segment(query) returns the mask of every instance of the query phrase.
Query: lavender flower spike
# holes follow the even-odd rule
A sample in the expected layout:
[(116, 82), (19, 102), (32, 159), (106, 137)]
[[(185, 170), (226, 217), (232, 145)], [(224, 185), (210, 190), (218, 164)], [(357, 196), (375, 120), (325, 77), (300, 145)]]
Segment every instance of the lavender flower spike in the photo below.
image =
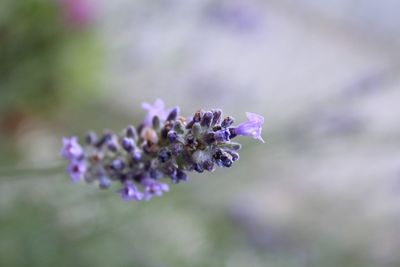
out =
[(65, 159), (72, 160), (76, 159), (82, 156), (83, 155), (83, 151), (82, 147), (78, 144), (77, 139), (78, 138), (74, 136), (70, 138), (63, 138), (63, 146), (61, 150), (61, 154)]
[(262, 126), (264, 122), (264, 118), (260, 115), (253, 113), (249, 112), (245, 112), (248, 119), (248, 121), (240, 124), (236, 127), (234, 131), (236, 135), (244, 136), (248, 136), (261, 141), (261, 142), (265, 143), (265, 142), (261, 136), (261, 134)]
[(146, 110), (148, 112), (144, 120), (144, 124), (147, 126), (151, 126), (152, 122), (154, 116), (158, 116), (161, 122), (164, 122), (167, 118), (169, 114), (170, 110), (166, 109), (165, 110), (165, 105), (163, 101), (161, 99), (157, 99), (154, 103), (153, 105), (152, 105), (148, 103), (142, 103), (142, 108)]
[(210, 111), (199, 110), (189, 119), (179, 116), (179, 107), (167, 111), (162, 100), (157, 100), (153, 106), (144, 102), (143, 106), (148, 112), (143, 124), (137, 127), (129, 126), (118, 133), (107, 130), (98, 138), (92, 132), (87, 139), (85, 146), (81, 147), (76, 137), (64, 138), (61, 154), (69, 163), (67, 171), (73, 182), (79, 181), (84, 177), (86, 182), (97, 182), (101, 189), (107, 189), (114, 183), (121, 184), (122, 188), (118, 192), (122, 199), (126, 201), (134, 201), (149, 200), (156, 196), (160, 197), (169, 190), (169, 185), (163, 181), (169, 180), (173, 185), (188, 181), (188, 172), (213, 172), (217, 167), (230, 168), (239, 158), (240, 144), (232, 141), (237, 135), (249, 136), (262, 141), (261, 130), (264, 118), (258, 114), (247, 113), (248, 121), (234, 127), (234, 117), (228, 116), (222, 119), (222, 111), (214, 109)]

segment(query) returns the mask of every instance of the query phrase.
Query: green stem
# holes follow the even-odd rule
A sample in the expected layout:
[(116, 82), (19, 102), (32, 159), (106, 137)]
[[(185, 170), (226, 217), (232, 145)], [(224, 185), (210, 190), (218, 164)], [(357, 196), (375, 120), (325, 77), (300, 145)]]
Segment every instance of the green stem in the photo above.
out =
[(54, 174), (59, 174), (63, 172), (65, 168), (66, 167), (62, 164), (56, 164), (47, 166), (29, 167), (21, 167), (23, 168), (16, 167), (4, 168), (0, 168), (0, 181), (4, 181), (9, 179), (18, 178), (23, 178), (33, 176), (50, 176)]

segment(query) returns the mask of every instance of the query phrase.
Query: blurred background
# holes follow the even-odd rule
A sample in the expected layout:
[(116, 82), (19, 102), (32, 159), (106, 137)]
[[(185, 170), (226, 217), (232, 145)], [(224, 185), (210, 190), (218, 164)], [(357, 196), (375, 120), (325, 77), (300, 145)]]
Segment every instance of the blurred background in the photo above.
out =
[[(333, 0), (329, 1), (309, 0), (113, 0), (2, 0), (0, 4), (0, 266), (58, 266), (223, 267), (249, 266), (294, 267), (325, 266), (323, 267), (400, 267), (400, 154), (399, 148), (400, 120), (400, 2), (396, 0)], [(173, 186), (170, 193), (146, 203), (124, 203), (111, 191), (99, 191), (96, 186), (70, 183), (59, 156), (62, 136), (82, 135), (89, 129), (100, 131), (104, 128), (119, 130), (127, 125), (140, 123), (144, 113), (140, 108), (140, 102), (152, 102), (160, 97), (171, 107), (179, 104), (183, 113), (188, 115), (200, 108), (220, 108), (242, 122), (245, 110), (262, 114), (266, 119), (263, 135), (266, 145), (253, 140), (242, 139), (241, 160), (231, 169), (219, 169), (213, 174), (191, 174), (189, 183)]]

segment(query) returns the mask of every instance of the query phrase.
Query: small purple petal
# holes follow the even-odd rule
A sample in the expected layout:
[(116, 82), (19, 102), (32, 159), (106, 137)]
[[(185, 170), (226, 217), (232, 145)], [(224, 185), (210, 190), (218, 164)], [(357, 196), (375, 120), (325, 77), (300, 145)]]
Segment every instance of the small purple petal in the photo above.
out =
[(148, 112), (144, 120), (144, 124), (147, 126), (151, 126), (152, 125), (152, 121), (154, 116), (158, 116), (161, 122), (164, 122), (167, 118), (170, 112), (170, 110), (165, 108), (165, 104), (164, 103), (161, 99), (157, 99), (154, 103), (153, 105), (146, 103), (142, 103), (142, 108), (146, 110)]
[(141, 181), (141, 182), (144, 189), (144, 198), (147, 202), (149, 200), (154, 196), (158, 196), (158, 197), (162, 196), (163, 192), (169, 192), (169, 188), (168, 184), (160, 183), (150, 178), (146, 178)]
[(135, 185), (130, 181), (126, 181), (124, 184), (123, 188), (121, 188), (118, 192), (123, 200), (126, 201), (139, 201), (143, 199), (143, 193), (139, 191)]
[(78, 144), (77, 139), (78, 138), (74, 136), (70, 138), (63, 138), (63, 146), (61, 150), (61, 154), (65, 159), (72, 160), (76, 159), (82, 156), (83, 155), (83, 151), (82, 147)]
[(169, 185), (164, 183), (159, 183), (161, 191), (165, 192), (169, 192)]
[(225, 142), (230, 140), (230, 134), (229, 130), (223, 129), (216, 131), (214, 135), (215, 140), (219, 142)]
[(253, 138), (259, 140), (264, 143), (265, 142), (261, 136), (262, 126), (264, 122), (264, 118), (260, 115), (253, 113), (249, 112), (245, 112), (248, 119), (248, 121), (240, 124), (235, 128), (235, 133), (238, 135), (244, 136), (248, 136)]
[(86, 165), (85, 161), (79, 161), (73, 160), (69, 165), (67, 169), (67, 171), (71, 178), (72, 182), (78, 182), (84, 175), (86, 171)]

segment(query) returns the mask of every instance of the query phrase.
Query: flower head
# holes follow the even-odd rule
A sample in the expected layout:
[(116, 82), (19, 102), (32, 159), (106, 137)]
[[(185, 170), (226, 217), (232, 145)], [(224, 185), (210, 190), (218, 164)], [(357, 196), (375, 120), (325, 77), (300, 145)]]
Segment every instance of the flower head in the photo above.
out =
[(169, 187), (168, 184), (158, 182), (155, 180), (150, 178), (146, 178), (141, 181), (144, 191), (144, 198), (145, 200), (149, 200), (154, 196), (162, 196), (163, 192), (167, 192), (169, 191)]
[(166, 109), (164, 103), (161, 99), (157, 99), (154, 103), (153, 105), (152, 105), (148, 103), (142, 103), (142, 108), (146, 110), (148, 112), (144, 120), (144, 124), (147, 126), (151, 126), (152, 125), (152, 121), (155, 116), (158, 116), (160, 120), (162, 122), (166, 120), (170, 112), (170, 110)]
[(135, 185), (130, 181), (125, 181), (123, 186), (118, 192), (123, 200), (126, 201), (139, 201), (143, 199), (143, 193), (139, 191)]
[(77, 159), (83, 155), (83, 151), (82, 147), (78, 144), (77, 139), (78, 138), (74, 136), (70, 138), (63, 138), (63, 146), (61, 150), (61, 154), (65, 159), (72, 160)]
[(144, 102), (143, 107), (149, 111), (145, 120), (139, 127), (129, 126), (118, 133), (107, 130), (101, 135), (97, 137), (94, 133), (87, 135), (85, 147), (79, 146), (77, 137), (64, 138), (61, 155), (70, 162), (67, 171), (74, 183), (84, 177), (87, 183), (97, 182), (101, 189), (110, 188), (112, 183), (122, 184), (122, 188), (118, 192), (123, 200), (128, 201), (150, 200), (155, 196), (159, 197), (169, 190), (169, 184), (162, 182), (168, 179), (174, 184), (188, 181), (188, 172), (194, 172), (203, 173), (207, 171), (212, 172), (218, 167), (230, 168), (239, 158), (240, 144), (232, 141), (237, 135), (249, 136), (262, 141), (261, 134), (261, 128), (264, 120), (262, 116), (252, 113), (247, 113), (248, 121), (233, 127), (235, 118), (228, 116), (222, 119), (222, 111), (217, 109), (209, 111), (199, 110), (189, 119), (184, 119), (180, 116), (178, 107), (167, 112), (161, 100), (157, 100), (153, 106)]
[(261, 136), (262, 126), (264, 122), (264, 118), (260, 115), (253, 113), (249, 112), (245, 112), (248, 119), (248, 121), (240, 124), (235, 128), (235, 134), (243, 136), (248, 136), (253, 138), (259, 140), (264, 143), (265, 142)]

